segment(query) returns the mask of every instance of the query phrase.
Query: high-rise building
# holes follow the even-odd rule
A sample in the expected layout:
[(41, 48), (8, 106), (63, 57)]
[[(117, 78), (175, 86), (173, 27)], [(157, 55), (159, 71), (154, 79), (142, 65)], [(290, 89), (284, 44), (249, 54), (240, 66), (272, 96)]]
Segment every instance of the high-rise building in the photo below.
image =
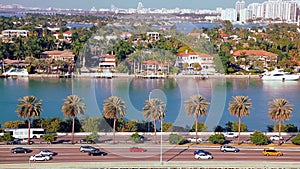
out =
[(269, 0), (262, 3), (263, 4), (255, 3), (249, 4), (247, 8), (248, 15), (248, 19), (255, 19), (260, 18), (271, 19), (279, 21), (289, 22), (296, 23), (298, 19), (297, 18), (297, 10), (299, 7), (298, 2), (294, 0)]
[(237, 21), (240, 21), (240, 16), (241, 10), (245, 9), (245, 1), (244, 0), (240, 1), (238, 0), (235, 5), (235, 9), (237, 14)]
[(222, 9), (221, 16), (221, 20), (228, 20), (232, 22), (236, 22), (237, 20), (237, 13), (235, 9), (233, 8), (228, 8), (226, 9)]

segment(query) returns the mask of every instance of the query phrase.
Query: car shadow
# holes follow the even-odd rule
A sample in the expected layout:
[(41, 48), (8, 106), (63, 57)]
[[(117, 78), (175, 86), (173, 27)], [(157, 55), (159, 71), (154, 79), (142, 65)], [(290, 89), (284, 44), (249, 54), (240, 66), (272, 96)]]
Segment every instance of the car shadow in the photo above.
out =
[(172, 160), (176, 157), (178, 156), (189, 149), (189, 147), (188, 147), (184, 149), (179, 152), (172, 157), (167, 160), (167, 162), (171, 161)]

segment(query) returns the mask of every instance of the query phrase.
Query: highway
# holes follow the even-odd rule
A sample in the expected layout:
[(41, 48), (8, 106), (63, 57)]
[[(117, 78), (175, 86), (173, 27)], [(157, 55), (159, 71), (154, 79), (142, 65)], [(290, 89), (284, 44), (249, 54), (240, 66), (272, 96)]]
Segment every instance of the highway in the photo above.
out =
[[(90, 145), (108, 153), (108, 156), (89, 156), (88, 153), (79, 152), (80, 146), (89, 144), (80, 144), (78, 143), (82, 136), (75, 137), (76, 144), (40, 144), (40, 139), (35, 139), (35, 144), (31, 145), (0, 145), (0, 168), (33, 168), (47, 166), (46, 168), (61, 166), (72, 168), (86, 168), (96, 168), (100, 166), (111, 167), (120, 166), (117, 168), (122, 168), (125, 164), (128, 167), (134, 167), (146, 166), (146, 168), (163, 165), (171, 165), (176, 168), (184, 166), (188, 167), (202, 165), (200, 166), (210, 168), (229, 167), (236, 166), (237, 168), (244, 167), (250, 167), (257, 166), (258, 168), (267, 166), (273, 168), (283, 167), (287, 168), (294, 167), (300, 168), (300, 147), (288, 147), (286, 146), (274, 147), (283, 152), (283, 156), (263, 156), (262, 150), (268, 146), (245, 146), (246, 144), (239, 145), (240, 152), (221, 152), (218, 145), (207, 144), (203, 143), (199, 144), (175, 145), (169, 145), (167, 137), (163, 137), (163, 144), (155, 143), (153, 136), (149, 136), (146, 143), (138, 144), (133, 144), (127, 136), (116, 136), (116, 140), (117, 144), (113, 144), (112, 141), (111, 136), (101, 136), (102, 142)], [(38, 153), (44, 149), (48, 149), (59, 153), (49, 161), (29, 161), (30, 156)], [(209, 160), (198, 160), (194, 158), (194, 150), (202, 149), (211, 152), (214, 158)], [(25, 154), (21, 153), (16, 154), (9, 152), (12, 147), (24, 147), (32, 150), (32, 152)], [(147, 149), (147, 152), (130, 152), (129, 148), (133, 146), (139, 146)], [(70, 136), (66, 136), (58, 138), (64, 140), (69, 140)], [(160, 161), (160, 148), (162, 148), (162, 164)], [(229, 141), (236, 142), (237, 138), (228, 138)], [(242, 141), (246, 142), (248, 138), (246, 137), (241, 137)], [(156, 141), (159, 142), (161, 136), (157, 136)], [(285, 137), (285, 141), (289, 141), (290, 137)]]
[[(141, 163), (145, 161), (160, 161), (160, 147), (147, 145), (142, 147), (147, 149), (147, 152), (130, 152), (129, 149), (130, 145), (122, 145), (108, 146), (106, 147), (102, 144), (101, 146), (97, 145), (92, 145), (108, 153), (108, 156), (90, 156), (86, 153), (79, 152), (80, 145), (68, 145), (64, 146), (50, 145), (44, 147), (34, 146), (30, 146), (24, 145), (23, 147), (30, 148), (33, 152), (25, 154), (21, 153), (15, 154), (11, 153), (9, 147), (0, 147), (0, 164), (6, 164), (29, 163), (29, 156), (36, 154), (41, 151), (39, 150), (48, 149), (57, 152), (58, 156), (54, 156), (52, 160), (43, 162), (33, 162), (36, 163), (53, 163), (76, 162), (117, 162), (140, 161)], [(262, 148), (246, 148), (240, 147), (241, 151), (236, 153), (232, 152), (221, 152), (217, 147), (175, 146), (177, 147), (167, 146), (163, 146), (163, 162), (188, 161), (194, 162), (199, 160), (194, 159), (193, 152), (198, 149), (203, 149), (211, 152), (214, 157), (215, 158), (208, 161), (247, 161), (252, 162), (250, 161), (260, 162), (258, 161), (267, 162), (296, 162), (300, 161), (300, 149), (288, 148), (280, 148), (284, 155), (279, 157), (275, 156), (271, 156), (267, 157), (262, 155)]]

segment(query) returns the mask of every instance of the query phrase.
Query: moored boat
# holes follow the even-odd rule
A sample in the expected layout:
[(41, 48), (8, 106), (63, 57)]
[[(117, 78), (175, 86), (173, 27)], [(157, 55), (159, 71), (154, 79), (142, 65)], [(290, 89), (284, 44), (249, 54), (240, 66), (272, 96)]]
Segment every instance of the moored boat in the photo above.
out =
[(275, 69), (275, 70), (268, 72), (270, 71), (265, 71), (267, 72), (263, 73), (261, 79), (267, 81), (297, 81), (299, 78), (300, 77), (299, 74), (292, 74), (288, 72), (286, 72), (282, 69)]
[(12, 68), (10, 69), (6, 72), (2, 73), (3, 76), (20, 76), (27, 77), (29, 75), (27, 71), (27, 69), (23, 68)]

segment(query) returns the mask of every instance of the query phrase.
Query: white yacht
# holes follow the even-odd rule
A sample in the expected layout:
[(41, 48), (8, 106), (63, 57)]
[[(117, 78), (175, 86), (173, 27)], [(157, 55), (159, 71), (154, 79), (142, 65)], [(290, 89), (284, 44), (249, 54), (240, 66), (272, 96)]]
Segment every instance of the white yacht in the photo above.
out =
[(261, 79), (267, 81), (297, 81), (299, 78), (300, 77), (299, 74), (292, 74), (288, 72), (284, 72), (284, 70), (282, 69), (275, 69), (275, 70), (268, 72), (270, 71), (265, 71), (267, 72), (263, 73)]
[(2, 75), (9, 76), (23, 76), (27, 77), (28, 75), (27, 69), (23, 68), (12, 68), (10, 69), (6, 72), (2, 73)]

